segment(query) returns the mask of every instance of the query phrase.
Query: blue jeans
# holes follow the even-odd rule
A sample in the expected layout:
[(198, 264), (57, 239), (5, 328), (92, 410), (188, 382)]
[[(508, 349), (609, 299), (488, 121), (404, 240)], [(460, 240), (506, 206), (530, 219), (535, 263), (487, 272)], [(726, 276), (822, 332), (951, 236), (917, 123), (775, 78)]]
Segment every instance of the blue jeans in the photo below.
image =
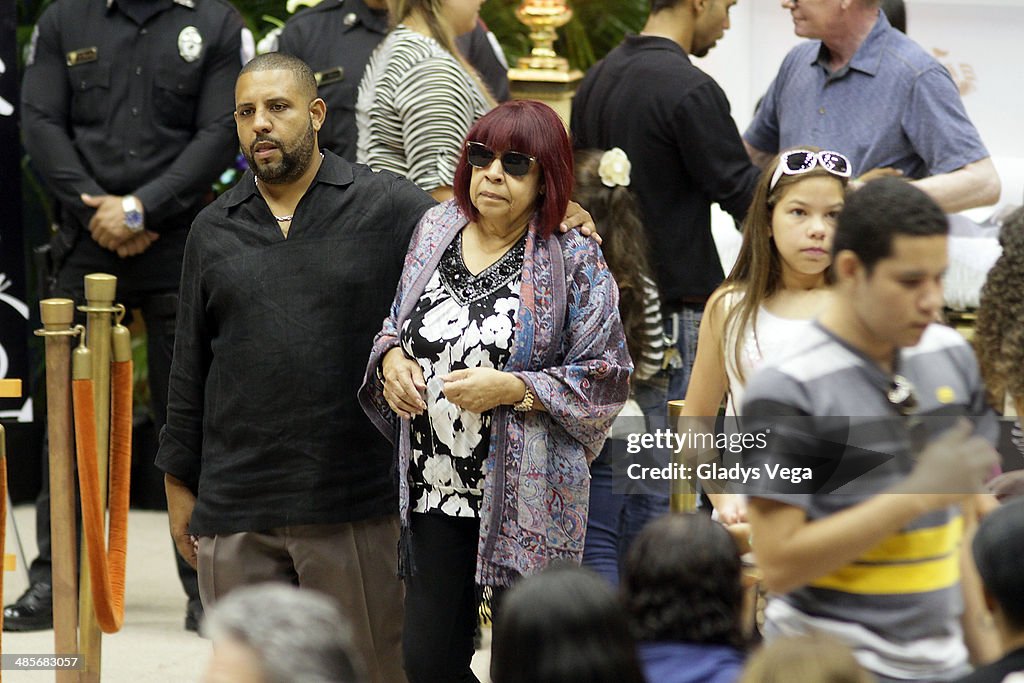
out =
[[(619, 581), (619, 569), (633, 539), (646, 522), (669, 511), (669, 493), (631, 492), (614, 492), (613, 485), (612, 451), (620, 454), (625, 451), (621, 446), (613, 447), (610, 439), (591, 466), (590, 503), (582, 564), (604, 577), (615, 587)], [(650, 423), (663, 424), (666, 411), (665, 389), (667, 385), (664, 377), (650, 382), (635, 385), (633, 395)]]
[[(699, 328), (704, 309), (703, 305), (684, 306), (679, 312), (664, 315), (667, 339), (675, 339), (675, 347), (678, 353), (678, 361), (662, 374), (667, 374), (667, 392), (661, 393), (652, 385), (637, 386), (636, 398), (648, 418), (664, 418), (667, 414), (667, 400), (684, 400), (696, 355)], [(639, 493), (628, 496), (622, 515), (620, 550), (620, 562), (624, 557), (632, 542), (647, 522), (668, 512), (670, 505), (670, 495), (667, 491), (656, 493)]]
[[(670, 504), (670, 491), (656, 492), (614, 493), (613, 488), (611, 455), (612, 447), (609, 441), (591, 466), (590, 505), (583, 557), (583, 564), (605, 577), (613, 585), (618, 585), (619, 569), (633, 540), (647, 522), (668, 512)], [(665, 315), (665, 332), (668, 339), (673, 341), (678, 355), (670, 367), (648, 382), (637, 383), (632, 394), (648, 421), (663, 426), (667, 411), (667, 400), (684, 399), (696, 354), (697, 342), (703, 307), (687, 306), (674, 313)], [(615, 448), (616, 452), (623, 453), (623, 448)]]
[(703, 305), (686, 305), (676, 312), (664, 314), (666, 338), (675, 340), (675, 346), (678, 356), (667, 371), (668, 379), (667, 400), (684, 400), (695, 359), (700, 325), (703, 313)]

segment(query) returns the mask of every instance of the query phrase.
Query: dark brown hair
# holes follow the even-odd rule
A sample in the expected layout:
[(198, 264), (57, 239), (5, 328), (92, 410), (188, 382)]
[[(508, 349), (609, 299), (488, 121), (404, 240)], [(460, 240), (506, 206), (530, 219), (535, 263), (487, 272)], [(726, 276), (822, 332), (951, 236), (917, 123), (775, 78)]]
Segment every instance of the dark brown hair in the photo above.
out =
[[(772, 236), (772, 217), (774, 208), (782, 199), (789, 188), (807, 179), (822, 177), (832, 178), (846, 188), (847, 180), (831, 173), (819, 166), (799, 175), (782, 174), (774, 188), (769, 188), (774, 173), (783, 155), (783, 151), (762, 173), (743, 224), (743, 239), (736, 263), (723, 284), (725, 293), (735, 292), (742, 295), (741, 299), (727, 310), (723, 330), (732, 331), (733, 348), (725, 350), (724, 358), (727, 366), (733, 367), (740, 381), (744, 381), (741, 359), (743, 350), (744, 331), (753, 324), (760, 306), (782, 287), (782, 261)], [(825, 272), (826, 282), (831, 284), (833, 280), (832, 271), (830, 266)], [(805, 146), (798, 148), (816, 152), (818, 148)]]
[(604, 185), (599, 174), (600, 162), (604, 152), (599, 150), (577, 150), (576, 155), (576, 183), (574, 199), (590, 213), (602, 238), (602, 252), (620, 291), (619, 308), (630, 354), (636, 362), (642, 357), (645, 335), (645, 317), (644, 276), (653, 281), (649, 259), (649, 246), (637, 204), (633, 195), (627, 187), (619, 185), (610, 188)]
[(628, 553), (621, 582), (621, 592), (630, 621), (630, 630), (637, 641), (678, 641), (687, 643), (729, 645), (740, 648), (744, 645), (740, 615), (742, 603), (741, 562), (737, 546), (724, 526), (700, 513), (681, 514), (671, 513), (650, 522), (635, 539)]
[(1024, 286), (1024, 206), (1013, 212), (1003, 223), (999, 238), (1003, 253), (989, 272), (982, 290), (973, 344), (978, 358), (980, 369), (992, 406), (1001, 412), (1007, 394), (1016, 400), (1024, 398)]

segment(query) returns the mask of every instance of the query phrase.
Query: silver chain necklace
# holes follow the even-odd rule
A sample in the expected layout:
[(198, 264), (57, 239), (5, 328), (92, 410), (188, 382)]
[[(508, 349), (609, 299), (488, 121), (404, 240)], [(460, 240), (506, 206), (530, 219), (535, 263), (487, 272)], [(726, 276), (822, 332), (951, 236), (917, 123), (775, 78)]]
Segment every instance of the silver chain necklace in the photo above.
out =
[[(291, 214), (283, 216), (279, 216), (275, 214), (272, 214), (276, 221), (280, 223), (293, 221), (294, 214)], [(254, 174), (254, 181), (258, 190), (259, 187), (259, 181), (258, 176)], [(321, 161), (323, 160), (324, 156), (323, 152), (320, 152)]]

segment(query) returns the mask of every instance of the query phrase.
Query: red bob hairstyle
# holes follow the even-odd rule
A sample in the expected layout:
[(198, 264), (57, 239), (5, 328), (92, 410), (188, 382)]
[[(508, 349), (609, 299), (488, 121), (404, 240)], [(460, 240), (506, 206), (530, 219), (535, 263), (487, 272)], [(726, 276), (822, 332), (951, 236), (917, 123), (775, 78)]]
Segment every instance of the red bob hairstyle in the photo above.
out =
[[(500, 154), (505, 151), (515, 151), (535, 157), (541, 171), (540, 184), (541, 193), (537, 198), (535, 215), (538, 233), (543, 237), (551, 235), (562, 220), (573, 189), (574, 175), (572, 150), (564, 123), (555, 111), (539, 101), (518, 100), (503, 103), (485, 115), (474, 124), (467, 135), (467, 140), (483, 143)], [(474, 221), (480, 216), (470, 200), (469, 188), (473, 169), (468, 161), (465, 146), (463, 146), (454, 179), (453, 191), (457, 206)]]

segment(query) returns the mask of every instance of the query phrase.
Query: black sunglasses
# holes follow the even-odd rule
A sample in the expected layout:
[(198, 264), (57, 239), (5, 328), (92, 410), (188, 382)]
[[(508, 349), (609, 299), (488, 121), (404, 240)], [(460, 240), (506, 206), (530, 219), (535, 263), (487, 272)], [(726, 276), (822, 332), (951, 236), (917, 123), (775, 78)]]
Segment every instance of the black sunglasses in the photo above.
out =
[[(505, 173), (512, 176), (519, 177), (528, 174), (532, 165), (536, 162), (536, 158), (519, 152), (511, 151), (505, 151), (500, 157), (502, 167)], [(496, 156), (495, 151), (482, 143), (470, 141), (466, 143), (467, 160), (472, 167), (484, 169), (490, 166)]]

